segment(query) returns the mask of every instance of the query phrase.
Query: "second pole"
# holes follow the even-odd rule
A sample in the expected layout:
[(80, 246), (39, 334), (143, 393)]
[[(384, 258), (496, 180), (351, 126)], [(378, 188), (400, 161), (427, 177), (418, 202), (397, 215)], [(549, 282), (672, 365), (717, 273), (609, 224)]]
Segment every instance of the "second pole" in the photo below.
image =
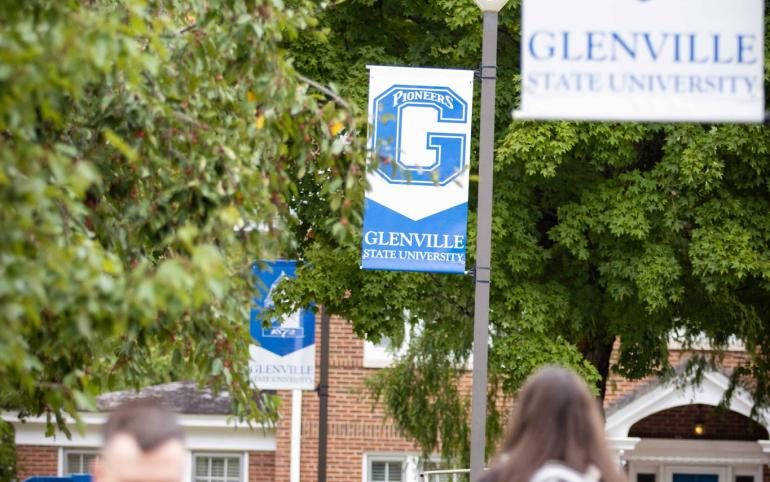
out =
[(318, 465), (317, 480), (320, 482), (326, 482), (327, 462), (328, 403), (329, 391), (328, 379), (329, 365), (329, 339), (330, 323), (329, 316), (325, 308), (322, 308), (321, 315), (321, 342), (320, 365), (320, 381), (318, 387), (319, 404), (318, 455)]

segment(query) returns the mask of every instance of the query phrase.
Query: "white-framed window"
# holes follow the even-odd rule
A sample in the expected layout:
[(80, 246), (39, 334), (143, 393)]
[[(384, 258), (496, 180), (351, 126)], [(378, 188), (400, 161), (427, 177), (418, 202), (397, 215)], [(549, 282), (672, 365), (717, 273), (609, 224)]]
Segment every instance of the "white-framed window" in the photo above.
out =
[[(430, 457), (428, 461), (422, 460), (418, 453), (384, 453), (365, 453), (363, 457), (363, 482), (427, 482), (419, 476), (425, 470), (443, 469), (438, 456)], [(447, 481), (462, 482), (468, 478), (443, 475), (431, 478), (429, 482), (443, 482)]]
[[(390, 367), (398, 357), (403, 356), (407, 351), (412, 334), (411, 329), (414, 329), (416, 334), (421, 333), (421, 323), (410, 329), (409, 325), (405, 323), (404, 330), (404, 337), (400, 346), (395, 346), (390, 338), (383, 336), (377, 344), (367, 341), (364, 342), (363, 358), (363, 366), (366, 368), (383, 368)], [(471, 353), (465, 365), (465, 370), (472, 370), (473, 366), (473, 357)]]
[(369, 481), (372, 482), (403, 482), (404, 478), (405, 464), (403, 460), (379, 460), (375, 458), (370, 460)]
[(241, 482), (244, 480), (243, 459), (241, 454), (237, 453), (193, 453), (192, 482)]
[(80, 474), (91, 473), (94, 461), (98, 455), (98, 450), (92, 449), (68, 449), (64, 451), (64, 456), (63, 475)]
[(418, 458), (416, 454), (404, 453), (380, 452), (382, 453), (367, 453), (363, 454), (363, 465), (362, 482), (417, 482), (418, 474), (417, 468)]
[[(669, 335), (668, 349), (672, 350), (681, 350), (688, 346), (685, 342), (685, 335), (674, 330)], [(704, 333), (700, 333), (692, 339), (689, 348), (695, 350), (701, 350), (708, 351), (713, 349), (710, 342)], [(741, 340), (734, 336), (731, 336), (725, 346), (721, 348), (729, 352), (742, 352), (746, 351), (745, 345)]]
[(364, 355), (363, 366), (366, 368), (382, 368), (389, 367), (393, 362), (397, 351), (393, 347), (390, 339), (386, 337), (382, 337), (380, 341), (376, 344), (369, 341), (364, 341)]

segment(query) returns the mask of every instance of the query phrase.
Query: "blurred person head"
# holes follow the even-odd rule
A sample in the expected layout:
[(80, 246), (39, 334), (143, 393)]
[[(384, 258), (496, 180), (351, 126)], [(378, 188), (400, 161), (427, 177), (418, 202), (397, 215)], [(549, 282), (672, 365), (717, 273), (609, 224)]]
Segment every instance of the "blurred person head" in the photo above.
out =
[(185, 453), (183, 432), (174, 415), (153, 401), (131, 401), (119, 407), (112, 413), (103, 427), (103, 449), (94, 464), (93, 473), (93, 482), (183, 482)]
[(607, 446), (599, 404), (583, 380), (573, 371), (558, 367), (545, 367), (529, 377), (518, 395), (497, 464), (490, 471), (490, 479), (500, 482), (529, 482), (535, 473), (549, 463), (560, 464), (581, 474), (596, 473), (603, 482), (624, 482), (625, 478), (621, 473)]

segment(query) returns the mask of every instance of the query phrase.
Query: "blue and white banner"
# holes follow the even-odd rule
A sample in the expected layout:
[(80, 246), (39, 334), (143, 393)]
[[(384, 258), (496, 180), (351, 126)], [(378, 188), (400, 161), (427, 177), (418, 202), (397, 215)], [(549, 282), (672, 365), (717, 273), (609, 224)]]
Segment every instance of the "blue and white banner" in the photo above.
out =
[(524, 119), (720, 122), (762, 122), (764, 118), (764, 0), (522, 0), (522, 94), (520, 110), (514, 112), (514, 117)]
[(273, 307), (273, 295), (283, 279), (295, 277), (296, 261), (264, 261), (262, 270), (258, 264), (253, 265), (253, 271), (258, 280), (257, 290), (250, 316), (250, 333), (258, 345), (250, 346), (250, 366), (251, 380), (259, 389), (315, 390), (315, 316), (311, 310), (300, 310), (282, 319), (272, 319), (266, 324), (261, 314), (262, 310)]
[(466, 231), (473, 89), (473, 71), (463, 70), (370, 66), (369, 103), (370, 151), (376, 158), (377, 167), (366, 172), (370, 188), (365, 199), (362, 251), (362, 268), (367, 269), (456, 273), (464, 273), (466, 264)]

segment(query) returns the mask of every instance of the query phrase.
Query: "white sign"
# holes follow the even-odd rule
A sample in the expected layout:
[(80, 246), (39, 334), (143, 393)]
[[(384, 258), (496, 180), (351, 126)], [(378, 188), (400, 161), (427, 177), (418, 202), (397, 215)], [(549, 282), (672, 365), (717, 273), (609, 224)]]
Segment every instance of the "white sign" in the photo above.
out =
[(361, 267), (368, 269), (464, 273), (466, 265), (466, 231), (473, 89), (473, 72), (464, 70), (371, 66), (369, 91), (370, 151), (378, 159), (378, 165), (367, 173), (370, 188), (365, 198)]
[(723, 122), (762, 122), (764, 118), (764, 0), (523, 0), (522, 29), (522, 90), (521, 109), (513, 113), (517, 119), (540, 119)]

